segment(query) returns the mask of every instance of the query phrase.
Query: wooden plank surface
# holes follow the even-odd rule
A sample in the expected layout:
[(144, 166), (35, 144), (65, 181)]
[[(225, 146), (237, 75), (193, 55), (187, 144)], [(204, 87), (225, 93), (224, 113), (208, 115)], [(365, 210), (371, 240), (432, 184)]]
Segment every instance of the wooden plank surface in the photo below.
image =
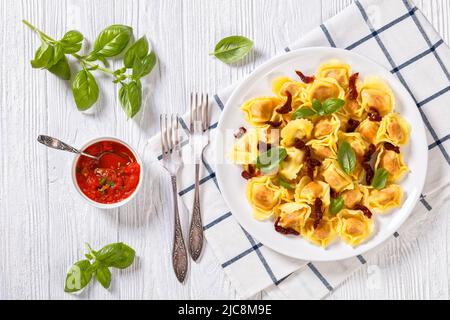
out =
[[(69, 172), (72, 158), (69, 154), (48, 150), (35, 142), (37, 134), (46, 133), (78, 146), (95, 137), (113, 135), (128, 141), (145, 157), (146, 141), (158, 131), (157, 117), (162, 112), (185, 112), (190, 91), (213, 92), (240, 79), (277, 52), (350, 4), (352, 0), (219, 0), (215, 1), (201, 0), (134, 0), (130, 1), (96, 0), (44, 0), (0, 1), (2, 48), (0, 58), (0, 147), (0, 298), (19, 299), (190, 299), (236, 298), (236, 294), (208, 246), (201, 261), (190, 266), (189, 279), (185, 285), (179, 285), (171, 272), (172, 215), (167, 204), (171, 201), (167, 178), (157, 166), (149, 164), (145, 172), (146, 183), (138, 200), (124, 208), (108, 211), (93, 208), (82, 202), (72, 186)], [(68, 29), (78, 29), (91, 41), (104, 26), (115, 23), (133, 25), (135, 36), (147, 35), (159, 58), (159, 63), (145, 83), (144, 109), (135, 119), (127, 121), (117, 101), (117, 88), (106, 75), (101, 77), (100, 85), (102, 94), (99, 103), (88, 115), (79, 113), (74, 105), (68, 84), (43, 71), (31, 69), (29, 61), (38, 45), (38, 39), (20, 22), (24, 18), (54, 36), (59, 37)], [(432, 216), (418, 236), (402, 240), (400, 245), (389, 244), (370, 265), (358, 272), (332, 294), (330, 299), (385, 298), (391, 299), (414, 298), (449, 299), (449, 219), (447, 206)], [(131, 244), (140, 255), (133, 267), (122, 272), (113, 272), (113, 284), (108, 292), (96, 283), (80, 296), (65, 295), (63, 288), (66, 269), (84, 254), (84, 242), (90, 242), (94, 248), (118, 240)], [(230, 34), (243, 34), (255, 40), (255, 50), (241, 62), (233, 66), (227, 66), (207, 55), (219, 39)], [(450, 39), (450, 3), (445, 0), (422, 0), (416, 2), (448, 44)], [(380, 286), (369, 285), (375, 276), (380, 276)], [(183, 211), (182, 218), (186, 231), (188, 213)]]

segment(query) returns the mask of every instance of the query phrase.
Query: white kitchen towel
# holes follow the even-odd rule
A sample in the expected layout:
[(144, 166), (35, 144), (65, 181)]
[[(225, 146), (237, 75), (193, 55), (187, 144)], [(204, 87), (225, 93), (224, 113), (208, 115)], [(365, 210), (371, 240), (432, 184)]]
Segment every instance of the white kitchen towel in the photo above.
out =
[[(343, 48), (357, 52), (377, 62), (392, 72), (412, 95), (425, 123), (429, 148), (429, 163), (426, 184), (419, 202), (411, 216), (399, 231), (393, 234), (393, 241), (422, 221), (449, 196), (450, 174), (449, 138), (450, 134), (450, 91), (450, 50), (420, 11), (407, 0), (365, 0), (357, 1), (286, 49), (288, 51), (311, 46), (329, 46)], [(242, 299), (251, 297), (264, 289), (272, 298), (287, 299), (314, 299), (323, 298), (369, 260), (375, 251), (339, 262), (315, 263), (293, 259), (279, 254), (269, 249), (256, 240), (237, 223), (223, 199), (218, 188), (212, 161), (215, 154), (214, 143), (210, 143), (203, 160), (201, 182), (201, 201), (205, 234), (208, 243)], [(188, 209), (193, 207), (194, 171), (186, 164), (179, 177), (179, 195)], [(210, 133), (213, 142), (218, 119), (234, 85), (215, 95), (210, 107), (212, 111)], [(191, 153), (187, 141), (187, 114), (180, 121), (183, 131), (183, 158), (190, 164)], [(160, 138), (156, 136), (150, 140), (149, 147), (160, 160)]]

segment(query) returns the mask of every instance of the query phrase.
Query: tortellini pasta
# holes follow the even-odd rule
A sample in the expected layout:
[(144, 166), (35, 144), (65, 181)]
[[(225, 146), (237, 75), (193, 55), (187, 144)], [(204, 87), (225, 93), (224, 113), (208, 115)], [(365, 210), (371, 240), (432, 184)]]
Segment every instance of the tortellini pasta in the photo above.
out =
[(373, 220), (365, 216), (361, 210), (355, 210), (343, 209), (338, 213), (339, 226), (338, 228), (341, 239), (351, 246), (355, 246), (359, 244), (368, 238), (372, 234), (374, 227)]
[(251, 126), (243, 136), (238, 138), (228, 156), (231, 161), (243, 167), (242, 177), (247, 179), (246, 196), (256, 220), (273, 220), (275, 230), (286, 236), (299, 236), (316, 246), (327, 247), (339, 239), (353, 248), (368, 240), (373, 235), (378, 214), (383, 214), (402, 205), (403, 191), (398, 182), (409, 172), (401, 149), (408, 143), (410, 131), (409, 125), (395, 110), (396, 104), (392, 90), (382, 79), (374, 77), (361, 78), (345, 63), (334, 60), (320, 65), (315, 75), (306, 75), (297, 70), (299, 78), (279, 77), (273, 80), (272, 89), (274, 96), (256, 97), (244, 103), (241, 107), (246, 121)]

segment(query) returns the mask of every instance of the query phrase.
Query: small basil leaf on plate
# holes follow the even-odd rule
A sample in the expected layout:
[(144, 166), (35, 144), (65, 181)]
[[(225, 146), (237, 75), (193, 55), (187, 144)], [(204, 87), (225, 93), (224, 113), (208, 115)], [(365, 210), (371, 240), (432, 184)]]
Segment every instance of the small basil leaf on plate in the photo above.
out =
[(278, 180), (279, 184), (283, 187), (290, 190), (294, 190), (295, 188), (295, 186), (291, 185), (291, 184), (280, 177)]
[(102, 265), (99, 266), (98, 265), (94, 273), (95, 277), (100, 284), (105, 288), (107, 289), (110, 287), (111, 279), (111, 273), (108, 267), (106, 267)]
[(316, 111), (312, 109), (306, 108), (299, 108), (293, 113), (292, 117), (295, 121), (295, 119), (304, 118), (316, 115)]
[(312, 107), (316, 112), (317, 114), (322, 115), (323, 115), (323, 109), (322, 104), (319, 100), (315, 99), (313, 99), (312, 103)]
[(340, 196), (332, 200), (330, 206), (330, 210), (332, 214), (336, 214), (340, 212), (344, 206), (344, 200), (342, 196)]
[(345, 101), (341, 99), (335, 98), (329, 98), (323, 102), (322, 107), (325, 115), (326, 114), (331, 114), (339, 110), (345, 103)]
[(97, 100), (99, 95), (99, 89), (95, 79), (91, 72), (87, 70), (80, 70), (75, 76), (72, 83), (72, 90), (75, 101), (78, 109), (82, 111), (89, 109)]
[(135, 257), (135, 252), (132, 248), (125, 244), (120, 242), (121, 243), (115, 243), (107, 245), (102, 248), (97, 252), (96, 257), (96, 261), (100, 262), (103, 265), (109, 267), (113, 267), (117, 268), (122, 269), (129, 267), (133, 262)]
[(125, 48), (130, 40), (132, 33), (132, 28), (128, 26), (115, 24), (117, 25), (112, 25), (104, 29), (97, 37), (94, 43), (93, 53), (98, 56), (107, 57), (112, 57), (117, 55), (121, 53)]
[(128, 118), (132, 118), (140, 110), (141, 104), (142, 94), (142, 90), (140, 84), (135, 81), (131, 81), (131, 82), (123, 84), (119, 91), (119, 100), (121, 104), (122, 108), (126, 114)]
[(287, 153), (286, 149), (282, 148), (274, 147), (263, 153), (258, 156), (257, 159), (256, 167), (259, 168), (262, 173), (266, 174), (274, 172), (278, 167), (281, 162), (287, 157)]
[(126, 50), (124, 57), (124, 63), (125, 67), (130, 68), (132, 68), (134, 64), (136, 58), (143, 59), (147, 54), (149, 49), (149, 45), (146, 37), (144, 36), (139, 39)]
[(89, 260), (81, 260), (72, 265), (68, 272), (67, 272), (64, 291), (69, 293), (78, 291), (87, 286), (87, 284), (91, 281), (92, 275), (92, 266)]
[(356, 156), (354, 151), (351, 146), (347, 141), (343, 141), (339, 146), (338, 151), (338, 161), (340, 165), (340, 166), (345, 173), (350, 174), (354, 169), (356, 165)]
[(229, 64), (236, 62), (240, 60), (249, 53), (253, 46), (253, 41), (243, 36), (239, 36), (235, 35), (224, 38), (217, 43), (214, 50), (211, 54), (223, 62)]
[(383, 189), (385, 186), (389, 177), (389, 173), (386, 169), (382, 168), (377, 168), (379, 169), (376, 169), (374, 176), (372, 180), (372, 187), (373, 187), (378, 190)]

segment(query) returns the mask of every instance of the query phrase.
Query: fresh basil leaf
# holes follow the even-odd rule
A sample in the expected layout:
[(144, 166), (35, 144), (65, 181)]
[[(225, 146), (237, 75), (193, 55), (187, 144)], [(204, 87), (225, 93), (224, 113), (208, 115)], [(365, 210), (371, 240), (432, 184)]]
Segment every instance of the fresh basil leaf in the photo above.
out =
[(132, 70), (133, 71), (132, 74), (135, 79), (139, 79), (143, 71), (143, 63), (141, 59), (140, 58), (136, 58), (134, 61), (133, 67)]
[(312, 107), (316, 112), (317, 114), (322, 115), (323, 111), (322, 103), (318, 100), (317, 99), (313, 99), (312, 103)]
[(132, 28), (128, 26), (122, 25), (111, 25), (100, 32), (96, 39), (94, 43), (93, 57), (97, 56), (97, 60), (99, 56), (106, 57), (111, 57), (115, 56), (119, 54), (124, 50), (128, 43), (131, 37), (132, 33)]
[(96, 260), (100, 262), (103, 265), (107, 267), (113, 267), (117, 268), (122, 269), (129, 267), (133, 262), (135, 257), (135, 251), (131, 247), (121, 242), (117, 243), (110, 244), (105, 246), (97, 252), (96, 256)]
[(154, 51), (150, 52), (147, 56), (145, 56), (142, 62), (143, 66), (142, 73), (141, 71), (140, 77), (143, 77), (150, 73), (156, 64), (156, 55)]
[(258, 156), (257, 159), (256, 167), (259, 168), (262, 173), (267, 174), (274, 172), (278, 167), (281, 162), (287, 157), (287, 151), (283, 148), (274, 147), (263, 153)]
[(75, 30), (71, 30), (67, 32), (66, 32), (62, 38), (61, 38), (60, 42), (63, 42), (69, 44), (75, 44), (81, 42), (84, 38), (82, 34), (79, 31)]
[(295, 119), (304, 118), (316, 115), (317, 114), (315, 110), (307, 108), (299, 108), (293, 113), (292, 118)]
[(81, 49), (82, 45), (83, 35), (79, 32), (75, 30), (72, 30), (67, 32), (59, 42), (62, 46), (64, 53), (69, 54), (75, 53), (79, 51)]
[(329, 98), (322, 103), (322, 106), (324, 114), (331, 114), (339, 110), (345, 103), (345, 101), (341, 99), (335, 98)]
[(337, 197), (339, 198), (332, 199), (330, 206), (330, 210), (332, 214), (336, 214), (343, 209), (344, 205), (344, 200), (342, 196)]
[(345, 173), (350, 174), (354, 169), (356, 165), (356, 156), (354, 151), (351, 146), (347, 141), (343, 141), (339, 146), (338, 153), (338, 161), (342, 169)]
[(134, 66), (135, 59), (138, 58), (142, 60), (147, 54), (149, 49), (149, 45), (146, 37), (144, 36), (143, 36), (127, 49), (124, 56), (124, 63), (125, 67), (130, 68)]
[(110, 287), (111, 279), (111, 273), (108, 267), (102, 266), (98, 266), (95, 271), (94, 273), (97, 280), (105, 289), (108, 289)]
[(214, 50), (213, 55), (220, 60), (225, 63), (230, 64), (238, 61), (249, 53), (253, 46), (253, 41), (243, 36), (230, 36), (225, 38), (224, 38), (217, 43)]
[(91, 72), (84, 70), (80, 70), (76, 75), (72, 83), (72, 90), (75, 101), (78, 109), (82, 111), (89, 109), (97, 100), (99, 95), (99, 89), (95, 79)]
[(122, 108), (126, 114), (128, 118), (132, 118), (140, 110), (142, 97), (142, 90), (140, 85), (136, 81), (132, 81), (127, 84), (123, 84), (119, 91), (119, 98)]
[(58, 63), (64, 56), (64, 52), (63, 48), (61, 44), (58, 43), (54, 45), (54, 51), (53, 58), (51, 62), (51, 66), (52, 66)]
[(47, 69), (49, 71), (64, 80), (69, 80), (71, 76), (70, 66), (69, 65), (66, 57), (64, 56), (54, 65)]
[(372, 187), (373, 187), (378, 190), (383, 189), (385, 186), (389, 177), (389, 173), (386, 169), (382, 168), (377, 168), (379, 169), (376, 169), (374, 176), (372, 180)]
[(92, 268), (91, 263), (87, 260), (82, 260), (77, 262), (71, 267), (67, 273), (65, 282), (65, 286), (64, 291), (69, 293), (78, 291), (87, 286), (87, 284), (91, 281), (92, 275)]
[(295, 188), (296, 187), (292, 185), (280, 177), (278, 180), (279, 184), (285, 188), (290, 190), (294, 190)]
[(53, 60), (54, 50), (53, 46), (50, 45), (45, 42), (43, 42), (36, 52), (33, 60), (31, 60), (31, 64), (33, 68), (47, 68), (50, 64), (51, 66), (51, 61)]

